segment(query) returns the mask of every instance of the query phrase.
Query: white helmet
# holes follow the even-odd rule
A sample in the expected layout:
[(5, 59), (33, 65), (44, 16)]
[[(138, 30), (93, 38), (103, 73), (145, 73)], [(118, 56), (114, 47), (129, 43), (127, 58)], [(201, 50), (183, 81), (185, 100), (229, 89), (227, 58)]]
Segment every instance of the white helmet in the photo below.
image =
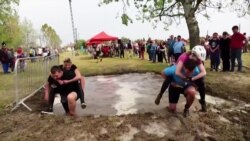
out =
[(200, 45), (196, 45), (196, 46), (192, 48), (192, 53), (196, 54), (201, 61), (205, 61), (206, 59), (206, 52), (205, 47)]

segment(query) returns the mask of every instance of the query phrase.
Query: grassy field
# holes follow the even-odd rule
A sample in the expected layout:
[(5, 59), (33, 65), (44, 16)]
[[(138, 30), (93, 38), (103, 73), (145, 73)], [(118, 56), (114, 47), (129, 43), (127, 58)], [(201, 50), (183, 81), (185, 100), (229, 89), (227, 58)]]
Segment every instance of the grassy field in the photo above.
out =
[(152, 63), (146, 60), (141, 60), (137, 58), (127, 59), (121, 59), (116, 57), (114, 58), (103, 58), (103, 61), (98, 63), (97, 62), (96, 60), (92, 59), (92, 57), (86, 55), (84, 56), (71, 57), (71, 53), (65, 53), (60, 56), (62, 62), (65, 58), (70, 57), (72, 60), (74, 64), (76, 64), (79, 69), (85, 76), (98, 75), (117, 74), (127, 73), (132, 72), (159, 72), (167, 66), (169, 64), (163, 63)]
[[(82, 74), (86, 76), (98, 75), (119, 74), (135, 72), (153, 72), (160, 73), (164, 68), (168, 66), (168, 64), (166, 63), (152, 63), (146, 60), (141, 60), (136, 57), (135, 57), (131, 59), (124, 58), (126, 59), (121, 59), (116, 57), (114, 58), (103, 58), (103, 61), (98, 63), (88, 55), (83, 55), (72, 57), (71, 53), (67, 52), (60, 55), (60, 58), (61, 64), (64, 59), (69, 57), (72, 59), (73, 63), (77, 65)], [(15, 100), (14, 74), (8, 74), (6, 75), (1, 72), (0, 73), (0, 109), (11, 103)], [(216, 73), (209, 73), (207, 77), (208, 83), (213, 84), (216, 82), (211, 83), (210, 81), (213, 81), (215, 77), (217, 79), (218, 74), (222, 76), (226, 75), (228, 74)], [(243, 54), (243, 61), (244, 65), (250, 66), (250, 53), (246, 53), (248, 54)], [(208, 70), (209, 64), (209, 62), (206, 62), (206, 66)], [(240, 75), (245, 77), (245, 74)], [(35, 72), (34, 75), (36, 74)], [(22, 82), (25, 83), (27, 82)]]
[(243, 65), (250, 67), (250, 53), (244, 53), (243, 56)]

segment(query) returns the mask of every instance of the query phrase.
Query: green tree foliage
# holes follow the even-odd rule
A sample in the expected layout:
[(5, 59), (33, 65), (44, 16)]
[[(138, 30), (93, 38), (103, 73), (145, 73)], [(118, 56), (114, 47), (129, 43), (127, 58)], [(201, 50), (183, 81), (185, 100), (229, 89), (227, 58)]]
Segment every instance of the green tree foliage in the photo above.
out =
[(130, 39), (126, 37), (121, 37), (122, 42), (126, 44), (128, 44)]
[(23, 37), (22, 35), (23, 39), (23, 43), (22, 44), (26, 46), (24, 47), (30, 48), (28, 47), (33, 47), (37, 46), (37, 42), (36, 42), (38, 38), (38, 34), (37, 33), (33, 27), (32, 23), (26, 19), (25, 18), (21, 24), (22, 33)]
[(77, 40), (76, 47), (75, 49), (80, 49), (80, 48), (82, 45), (84, 49), (85, 48), (87, 47), (86, 44), (86, 40), (80, 39), (81, 40)]
[(19, 0), (0, 0), (0, 25), (3, 25), (5, 21), (5, 19), (8, 19), (8, 17), (13, 17), (11, 16), (15, 15), (16, 11), (15, 12), (14, 6), (18, 5), (19, 4)]
[(22, 38), (21, 29), (19, 23), (19, 17), (16, 12), (14, 6), (16, 6), (19, 4), (19, 0), (0, 0), (0, 42), (5, 41), (9, 47), (16, 47), (21, 44), (23, 40)]
[(123, 9), (123, 13), (121, 17), (123, 24), (127, 25), (129, 21), (132, 21), (127, 14), (126, 7), (129, 7), (132, 2), (139, 11), (137, 16), (137, 20), (146, 21), (152, 22), (156, 27), (159, 21), (164, 23), (166, 26), (166, 28), (173, 23), (179, 23), (181, 18), (184, 18), (188, 27), (190, 43), (190, 47), (192, 47), (200, 42), (199, 34), (200, 34), (198, 23), (196, 18), (197, 14), (201, 14), (207, 18), (209, 18), (208, 10), (213, 9), (217, 10), (216, 12), (224, 10), (229, 10), (237, 12), (238, 16), (243, 16), (250, 13), (250, 0), (230, 0), (226, 1), (220, 0), (101, 0), (100, 5), (104, 4), (108, 4), (114, 2), (122, 2), (124, 6)]
[(23, 43), (23, 38), (22, 29), (19, 23), (19, 17), (16, 15), (9, 17), (8, 18), (4, 20), (4, 24), (0, 26), (0, 39), (1, 41), (5, 41), (9, 47), (13, 47), (15, 48)]
[(59, 48), (62, 42), (60, 38), (56, 32), (52, 27), (47, 24), (44, 24), (43, 26), (42, 24), (41, 31), (45, 40), (45, 42), (46, 46), (54, 48)]

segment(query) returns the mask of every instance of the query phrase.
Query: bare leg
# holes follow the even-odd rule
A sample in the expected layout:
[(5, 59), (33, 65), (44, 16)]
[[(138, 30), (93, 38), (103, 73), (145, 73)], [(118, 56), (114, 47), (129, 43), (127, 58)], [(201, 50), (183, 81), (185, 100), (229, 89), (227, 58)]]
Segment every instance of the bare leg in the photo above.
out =
[(70, 115), (76, 117), (76, 105), (77, 93), (76, 92), (72, 92), (68, 94), (67, 98), (69, 109), (69, 111)]
[(190, 116), (189, 115), (189, 109), (191, 105), (192, 105), (195, 98), (196, 91), (194, 87), (192, 86), (191, 86), (187, 88), (184, 93), (188, 96), (186, 98), (187, 102), (185, 106), (184, 113), (183, 112), (184, 117)]
[(190, 109), (188, 108), (192, 105), (195, 98), (196, 91), (194, 87), (191, 87), (187, 88), (188, 89), (184, 92), (187, 94), (187, 99), (186, 97), (187, 101), (185, 108)]
[(173, 113), (177, 112), (176, 111), (176, 105), (178, 105), (174, 103), (170, 103), (169, 106), (169, 111)]

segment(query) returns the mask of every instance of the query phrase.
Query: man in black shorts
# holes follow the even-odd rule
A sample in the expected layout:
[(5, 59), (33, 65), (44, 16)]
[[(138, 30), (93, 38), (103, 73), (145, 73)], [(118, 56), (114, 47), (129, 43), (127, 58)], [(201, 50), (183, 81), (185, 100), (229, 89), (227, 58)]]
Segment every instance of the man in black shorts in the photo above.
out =
[(51, 69), (51, 74), (48, 79), (48, 81), (45, 86), (45, 100), (49, 102), (49, 109), (52, 113), (53, 107), (54, 97), (56, 93), (59, 93), (61, 96), (61, 102), (63, 106), (66, 113), (72, 116), (76, 116), (76, 100), (80, 97), (78, 96), (79, 90), (79, 86), (77, 81), (69, 83), (68, 79), (69, 80), (73, 79), (75, 75), (72, 75), (72, 73), (63, 72), (62, 68), (58, 66), (53, 66)]

